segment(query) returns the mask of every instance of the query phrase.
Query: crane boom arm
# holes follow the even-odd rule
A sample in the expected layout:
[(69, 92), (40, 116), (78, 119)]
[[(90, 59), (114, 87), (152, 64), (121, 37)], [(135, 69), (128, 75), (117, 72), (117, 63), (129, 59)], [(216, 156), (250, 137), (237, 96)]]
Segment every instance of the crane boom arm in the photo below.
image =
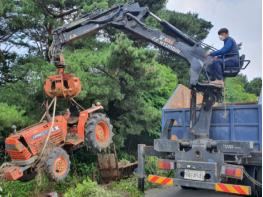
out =
[[(189, 62), (191, 73), (190, 82), (193, 86), (197, 83), (205, 58), (205, 50), (201, 45), (172, 25), (166, 21), (162, 20), (149, 11), (148, 7), (141, 7), (137, 2), (132, 4), (127, 4), (113, 7), (105, 11), (101, 11), (87, 14), (69, 24), (62, 26), (53, 31), (53, 41), (50, 50), (50, 57), (53, 62), (55, 62), (57, 57), (61, 54), (64, 45), (82, 37), (90, 35), (97, 32), (105, 27), (110, 26), (117, 28), (125, 33), (147, 41), (153, 44), (187, 60)], [(157, 29), (149, 28), (143, 21), (150, 15), (158, 21), (163, 28), (167, 29), (170, 33), (170, 36)]]
[[(208, 64), (210, 60), (205, 57), (206, 52), (205, 47), (214, 50), (214, 48), (201, 42), (198, 42), (182, 32), (171, 24), (163, 20), (151, 13), (147, 7), (142, 7), (137, 3), (132, 3), (113, 7), (105, 11), (89, 13), (70, 23), (56, 29), (53, 33), (53, 41), (50, 50), (50, 58), (58, 68), (61, 53), (64, 45), (76, 39), (95, 33), (108, 26), (114, 27), (129, 35), (131, 35), (149, 42), (172, 53), (174, 55), (179, 56), (187, 60), (190, 65), (190, 81), (191, 89), (190, 126), (193, 133), (197, 136), (207, 137), (211, 119), (212, 109), (212, 105), (222, 97), (222, 89), (209, 84), (204, 84), (198, 83), (199, 77), (203, 66)], [(151, 16), (157, 20), (162, 27), (166, 30), (165, 33), (158, 29), (154, 29), (145, 25), (144, 20), (149, 16)], [(203, 93), (204, 97), (202, 105), (198, 118), (196, 118), (196, 91), (199, 91)]]

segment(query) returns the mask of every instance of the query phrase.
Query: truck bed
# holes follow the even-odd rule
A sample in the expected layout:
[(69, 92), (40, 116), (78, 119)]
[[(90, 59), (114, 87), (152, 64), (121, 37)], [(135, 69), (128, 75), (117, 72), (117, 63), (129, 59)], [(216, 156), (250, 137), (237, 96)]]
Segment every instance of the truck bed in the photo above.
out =
[[(218, 106), (213, 108), (210, 132), (210, 138), (216, 140), (242, 141), (252, 141), (255, 143), (258, 150), (261, 151), (262, 145), (262, 106), (257, 104), (233, 104), (231, 105), (226, 105)], [(193, 135), (189, 131), (189, 116), (190, 118), (189, 112), (190, 112), (189, 108), (184, 108), (180, 109), (162, 109), (162, 131), (167, 120), (172, 119), (176, 120), (172, 128), (171, 133), (176, 135), (180, 139), (194, 139)], [(198, 118), (198, 112), (197, 115)]]

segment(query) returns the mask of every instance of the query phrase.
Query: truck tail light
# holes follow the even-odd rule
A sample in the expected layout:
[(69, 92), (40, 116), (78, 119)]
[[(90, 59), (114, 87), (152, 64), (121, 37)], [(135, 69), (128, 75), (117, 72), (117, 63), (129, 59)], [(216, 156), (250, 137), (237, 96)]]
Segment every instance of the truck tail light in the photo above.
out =
[(167, 170), (174, 169), (174, 162), (170, 160), (160, 159), (158, 159), (157, 163), (157, 167), (160, 169)]
[(244, 170), (242, 166), (232, 165), (223, 165), (221, 169), (221, 175), (226, 177), (242, 180), (243, 178), (243, 170)]

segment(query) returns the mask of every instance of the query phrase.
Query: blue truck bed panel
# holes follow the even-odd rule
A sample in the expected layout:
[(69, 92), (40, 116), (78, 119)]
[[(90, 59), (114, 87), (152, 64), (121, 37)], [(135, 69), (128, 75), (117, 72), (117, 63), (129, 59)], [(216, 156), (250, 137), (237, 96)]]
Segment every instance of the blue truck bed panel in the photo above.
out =
[[(261, 113), (262, 109), (261, 105), (253, 104), (248, 104), (246, 105), (231, 105), (215, 107), (213, 109), (210, 132), (210, 137), (215, 140), (243, 141), (255, 141), (258, 150), (261, 150), (262, 144), (261, 145), (262, 137), (262, 117)], [(174, 119), (176, 120), (173, 127), (171, 132), (176, 135), (180, 139), (193, 139), (192, 135), (189, 131), (189, 120), (190, 116), (189, 113), (189, 109), (163, 109), (162, 114), (162, 129), (164, 126), (166, 121), (170, 119)], [(197, 115), (198, 118), (198, 112)]]

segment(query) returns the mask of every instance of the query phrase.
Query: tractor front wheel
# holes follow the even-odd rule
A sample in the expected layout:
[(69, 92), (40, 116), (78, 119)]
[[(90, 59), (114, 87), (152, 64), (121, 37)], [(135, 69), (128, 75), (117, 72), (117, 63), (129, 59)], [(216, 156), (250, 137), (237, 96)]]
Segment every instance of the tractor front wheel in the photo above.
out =
[(45, 168), (46, 172), (50, 178), (58, 182), (63, 180), (68, 174), (70, 169), (70, 163), (69, 156), (65, 150), (59, 147), (57, 147), (50, 151), (45, 162)]
[(107, 148), (112, 142), (113, 133), (112, 132), (112, 126), (108, 117), (105, 116), (107, 115), (100, 113), (93, 113), (89, 118), (86, 125), (86, 144), (90, 147), (98, 151), (100, 151), (103, 149)]

